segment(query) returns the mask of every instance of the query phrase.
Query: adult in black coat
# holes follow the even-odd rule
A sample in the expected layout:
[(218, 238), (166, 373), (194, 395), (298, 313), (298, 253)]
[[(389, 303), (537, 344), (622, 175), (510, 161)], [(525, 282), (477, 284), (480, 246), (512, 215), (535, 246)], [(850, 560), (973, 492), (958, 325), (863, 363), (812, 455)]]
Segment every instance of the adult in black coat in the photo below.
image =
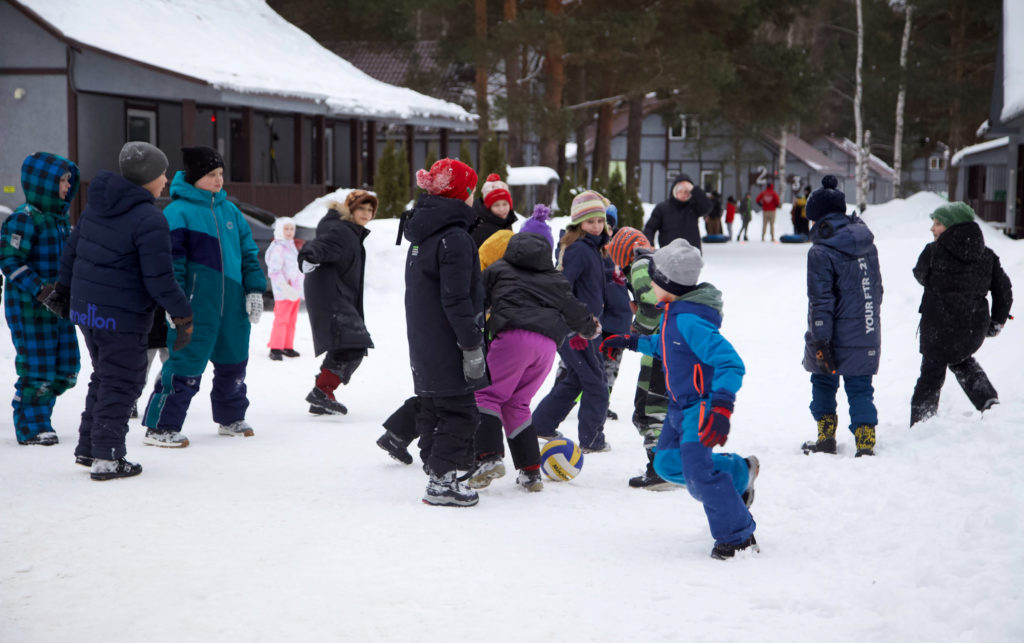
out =
[(343, 204), (335, 203), (318, 224), (316, 238), (304, 244), (298, 255), (299, 264), (307, 274), (304, 283), (306, 303), (312, 329), (315, 355), (326, 353), (313, 389), (306, 398), (310, 405), (310, 412), (316, 414), (344, 414), (348, 409), (335, 398), (334, 392), (341, 383), (346, 385), (373, 343), (364, 321), (363, 299), (366, 252), (363, 243), (369, 232), (365, 226), (374, 217), (377, 206), (377, 198), (364, 190), (353, 190)]
[(405, 226), (405, 236), (412, 243), (407, 257), (405, 275), (405, 306), (410, 358), (415, 392), (420, 398), (420, 411), (417, 420), (421, 451), (430, 479), (423, 501), (428, 504), (470, 506), (479, 502), (476, 492), (461, 485), (455, 474), (458, 466), (470, 464), (472, 440), (480, 420), (473, 392), (488, 384), (484, 351), (484, 295), (477, 250), (468, 230), (475, 218), (471, 205), (477, 178), (475, 172), (465, 164), (453, 159), (441, 159), (428, 171), (417, 171), (417, 185), (428, 192), (420, 196)]
[(698, 222), (712, 209), (712, 203), (702, 189), (696, 185), (687, 174), (681, 173), (675, 178), (668, 198), (656, 206), (643, 230), (650, 243), (655, 245), (657, 235), (657, 247), (664, 247), (677, 238), (684, 238), (694, 247), (701, 249), (701, 238)]
[[(911, 401), (911, 425), (928, 418), (936, 413), (947, 366), (951, 370), (974, 406), (982, 412), (998, 402), (998, 395), (982, 368), (972, 356), (987, 338), (997, 335), (1008, 318), (1012, 301), (1012, 286), (996, 254), (985, 246), (982, 230), (974, 220), (974, 211), (962, 202), (941, 205), (932, 215), (934, 241), (925, 246), (913, 271), (915, 277), (925, 288), (919, 310), (921, 317), (920, 331), (921, 373)], [(986, 297), (990, 291), (992, 296), (991, 314)]]

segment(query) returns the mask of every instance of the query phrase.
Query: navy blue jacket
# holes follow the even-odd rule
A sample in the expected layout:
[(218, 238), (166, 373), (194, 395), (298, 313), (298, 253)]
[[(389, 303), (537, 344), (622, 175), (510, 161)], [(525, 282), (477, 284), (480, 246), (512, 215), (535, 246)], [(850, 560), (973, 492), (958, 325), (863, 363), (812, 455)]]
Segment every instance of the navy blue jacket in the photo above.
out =
[(467, 394), (487, 385), (486, 379), (468, 383), (463, 376), (462, 351), (483, 345), (484, 293), (477, 249), (467, 230), (476, 218), (471, 207), (458, 200), (425, 194), (420, 196), (405, 226), (405, 236), (412, 244), (407, 256), (405, 276), (405, 306), (411, 365), (416, 395), (427, 397), (448, 397)]
[(633, 316), (630, 301), (629, 292), (625, 284), (620, 285), (616, 283), (613, 278), (616, 268), (610, 257), (604, 257), (605, 279), (605, 304), (604, 313), (600, 320), (604, 334), (629, 334)]
[(190, 304), (174, 278), (169, 228), (166, 217), (154, 204), (154, 198), (150, 192), (120, 176), (107, 171), (101, 171), (88, 186), (88, 203), (61, 256), (60, 281), (71, 290), (70, 321), (85, 327), (125, 332), (150, 333), (154, 309), (158, 303), (173, 317), (186, 317), (192, 315)]
[(572, 287), (573, 295), (587, 306), (591, 313), (600, 319), (603, 315), (605, 304), (605, 276), (603, 259), (600, 253), (601, 249), (608, 241), (607, 234), (596, 235), (587, 234), (565, 248), (561, 261), (563, 274)]
[(815, 223), (810, 233), (812, 244), (807, 257), (808, 330), (805, 335), (805, 353), (803, 365), (811, 373), (819, 372), (815, 358), (816, 348), (825, 343), (830, 344), (836, 363), (836, 374), (854, 376), (877, 374), (880, 358), (881, 333), (880, 316), (883, 290), (877, 252), (873, 242), (873, 234), (859, 218), (841, 213), (832, 213)]

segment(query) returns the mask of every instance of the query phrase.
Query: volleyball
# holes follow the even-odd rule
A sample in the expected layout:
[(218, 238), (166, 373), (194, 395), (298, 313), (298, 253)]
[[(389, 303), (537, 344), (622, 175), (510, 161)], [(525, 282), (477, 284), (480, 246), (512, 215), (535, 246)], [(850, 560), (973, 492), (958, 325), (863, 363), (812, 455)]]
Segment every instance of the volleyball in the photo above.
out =
[(567, 481), (576, 477), (582, 469), (584, 456), (577, 444), (566, 438), (559, 438), (547, 442), (540, 450), (541, 468), (545, 475), (553, 481)]

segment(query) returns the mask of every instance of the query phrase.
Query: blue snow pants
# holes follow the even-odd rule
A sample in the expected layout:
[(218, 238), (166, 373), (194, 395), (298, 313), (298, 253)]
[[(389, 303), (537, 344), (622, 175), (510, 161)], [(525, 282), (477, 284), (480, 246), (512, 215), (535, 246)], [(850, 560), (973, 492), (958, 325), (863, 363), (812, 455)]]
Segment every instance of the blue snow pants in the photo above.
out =
[(91, 360), (93, 369), (79, 428), (79, 441), (74, 455), (110, 460), (120, 459), (126, 455), (125, 439), (128, 431), (129, 415), (144, 386), (146, 378), (148, 333), (113, 332), (104, 330), (82, 327), (82, 332)]
[(601, 448), (605, 445), (604, 426), (607, 414), (609, 398), (603, 359), (598, 349), (600, 340), (591, 340), (583, 351), (573, 350), (567, 341), (557, 350), (566, 368), (565, 374), (557, 378), (552, 389), (532, 413), (533, 423), (539, 436), (551, 436), (575, 405), (578, 397), (582, 394), (578, 418), (578, 433), (579, 445), (583, 448)]
[(755, 531), (756, 524), (740, 496), (747, 486), (749, 474), (745, 459), (735, 453), (713, 454), (711, 449), (700, 443), (698, 435), (706, 399), (681, 409), (671, 404), (655, 453), (654, 468), (660, 477), (680, 484), (680, 476), (691, 496), (702, 503), (716, 544), (741, 544)]
[[(845, 390), (849, 402), (850, 412), (850, 422), (849, 429), (852, 433), (857, 426), (866, 425), (876, 426), (878, 422), (877, 411), (873, 401), (872, 375), (864, 376), (842, 376)], [(812, 387), (812, 400), (809, 408), (816, 422), (826, 415), (838, 413), (836, 396), (839, 386), (839, 375), (823, 374), (814, 373), (810, 376)]]

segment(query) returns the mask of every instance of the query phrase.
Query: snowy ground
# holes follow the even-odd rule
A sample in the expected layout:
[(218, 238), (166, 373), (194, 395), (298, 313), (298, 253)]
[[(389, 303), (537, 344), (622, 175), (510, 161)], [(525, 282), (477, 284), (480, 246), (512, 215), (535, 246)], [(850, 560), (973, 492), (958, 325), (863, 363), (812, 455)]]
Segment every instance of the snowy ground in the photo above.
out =
[[(712, 543), (701, 507), (683, 490), (655, 494), (626, 487), (645, 461), (639, 437), (627, 419), (607, 424), (612, 452), (588, 456), (582, 474), (570, 483), (548, 483), (540, 495), (520, 492), (509, 475), (484, 492), (476, 509), (433, 508), (420, 503), (425, 479), (418, 466), (400, 466), (374, 445), (383, 419), (411, 392), (402, 309), (404, 247), (394, 247), (396, 221), (373, 222), (368, 244), (368, 323), (377, 345), (340, 398), (351, 408), (344, 418), (310, 417), (302, 400), (317, 369), (306, 317), (299, 318), (298, 359), (280, 363), (267, 360), (268, 317), (254, 329), (249, 379), (253, 439), (218, 438), (210, 417), (207, 380), (184, 428), (193, 445), (181, 451), (143, 447), (137, 422), (128, 435), (129, 457), (146, 466), (140, 478), (95, 484), (71, 456), (89, 368), (86, 358), (79, 385), (58, 401), (54, 423), (63, 441), (53, 448), (20, 448), (9, 425), (0, 440), (0, 642), (32, 641), (478, 641), (1024, 641), (1024, 503), (1023, 499), (1024, 403), (1019, 391), (1024, 329), (1013, 323), (977, 355), (1002, 395), (1002, 404), (981, 418), (949, 377), (938, 417), (908, 431), (909, 402), (919, 363), (915, 335), (920, 290), (910, 270), (930, 234), (928, 216), (939, 198), (923, 194), (868, 210), (884, 274), (883, 361), (876, 383), (879, 415), (877, 458), (853, 459), (852, 436), (844, 431), (838, 456), (804, 456), (797, 447), (814, 436), (807, 375), (800, 366), (806, 310), (804, 265), (807, 246), (755, 242), (708, 246), (705, 278), (723, 289), (726, 305), (724, 329), (749, 369), (738, 399), (728, 449), (759, 456), (762, 466), (754, 512), (762, 555), (724, 563), (708, 558)], [(1024, 285), (1024, 246), (985, 230), (1019, 291)], [(611, 406), (628, 419), (639, 358), (629, 355)], [(13, 390), (13, 350), (5, 340), (0, 348), (0, 389)]]

